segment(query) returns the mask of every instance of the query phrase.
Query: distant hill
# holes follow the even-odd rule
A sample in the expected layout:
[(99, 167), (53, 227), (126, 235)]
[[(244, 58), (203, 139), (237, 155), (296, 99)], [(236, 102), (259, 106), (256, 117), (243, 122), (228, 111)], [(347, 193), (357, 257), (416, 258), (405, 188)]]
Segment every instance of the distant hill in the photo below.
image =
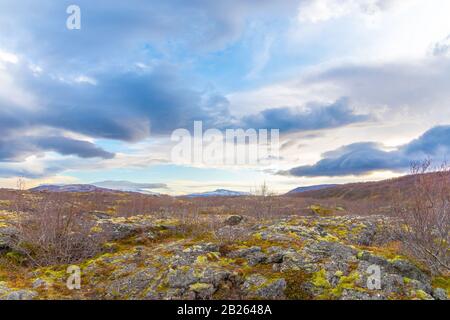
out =
[(288, 192), (287, 195), (289, 195), (301, 193), (311, 191), (315, 191), (338, 186), (338, 184), (321, 184), (323, 185), (318, 185), (299, 187), (294, 189)]
[(151, 190), (156, 189), (166, 189), (168, 185), (160, 183), (138, 183), (127, 181), (120, 180), (122, 181), (107, 180), (109, 181), (104, 181), (91, 183), (91, 185), (102, 188), (110, 189), (119, 191), (128, 192), (134, 192), (153, 195), (157, 195), (160, 194)]
[(70, 184), (68, 185), (40, 185), (40, 186), (29, 189), (30, 191), (53, 192), (114, 192), (114, 190), (98, 187), (93, 185), (85, 184)]
[(214, 191), (200, 193), (196, 193), (185, 195), (185, 197), (224, 197), (243, 196), (247, 196), (251, 194), (247, 192), (242, 192), (229, 190), (223, 189), (218, 189)]
[(150, 189), (162, 188), (161, 189), (168, 187), (164, 184), (135, 183), (127, 181), (103, 181), (101, 182), (95, 182), (91, 184), (78, 184), (56, 185), (48, 184), (29, 189), (31, 191), (59, 192), (123, 192), (140, 193), (150, 195), (158, 195), (160, 194), (149, 190)]
[[(412, 193), (412, 188), (414, 181), (417, 177), (417, 175), (407, 175), (400, 177), (386, 180), (371, 182), (354, 183), (344, 184), (313, 190), (308, 190), (301, 192), (289, 192), (286, 196), (299, 197), (320, 199), (335, 198), (350, 200), (361, 200), (365, 199), (374, 200), (384, 200), (391, 199), (393, 195), (401, 192), (403, 196), (409, 197), (407, 196)], [(435, 173), (430, 173), (427, 175), (432, 175)]]

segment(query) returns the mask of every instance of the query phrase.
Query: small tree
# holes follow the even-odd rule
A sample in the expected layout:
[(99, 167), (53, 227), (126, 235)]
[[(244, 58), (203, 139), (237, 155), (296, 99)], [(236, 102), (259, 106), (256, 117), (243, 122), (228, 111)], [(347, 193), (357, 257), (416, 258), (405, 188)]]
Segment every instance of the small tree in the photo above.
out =
[(271, 191), (269, 187), (265, 181), (261, 185), (256, 191), (256, 193), (258, 204), (256, 207), (258, 208), (257, 217), (269, 217), (273, 215), (273, 214), (279, 206), (279, 200), (275, 193)]
[(428, 266), (433, 273), (448, 273), (450, 270), (450, 249), (449, 245), (450, 241), (450, 173), (449, 166), (443, 165), (436, 170), (431, 170), (431, 161), (427, 160), (420, 163), (413, 163), (411, 167), (412, 179), (412, 185), (411, 192), (405, 199), (405, 195), (394, 204), (394, 209), (399, 221), (395, 228), (396, 234), (403, 245), (408, 252), (417, 259)]

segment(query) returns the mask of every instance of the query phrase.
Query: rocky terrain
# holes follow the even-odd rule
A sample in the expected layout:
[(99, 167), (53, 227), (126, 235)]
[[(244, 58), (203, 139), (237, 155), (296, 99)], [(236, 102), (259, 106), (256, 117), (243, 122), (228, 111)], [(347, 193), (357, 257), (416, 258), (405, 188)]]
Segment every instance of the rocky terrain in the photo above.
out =
[[(0, 270), (0, 299), (12, 300), (21, 299), (446, 299), (449, 293), (449, 277), (432, 277), (422, 266), (399, 254), (398, 243), (389, 240), (385, 232), (390, 222), (383, 216), (360, 217), (356, 216), (324, 217), (317, 216), (305, 217), (296, 216), (259, 221), (239, 216), (222, 217), (218, 226), (210, 231), (197, 232), (186, 227), (182, 221), (174, 219), (157, 219), (151, 216), (112, 217), (106, 214), (95, 212), (90, 214), (96, 225), (92, 229), (93, 236), (107, 234), (103, 252), (77, 265), (81, 268), (81, 289), (69, 290), (66, 285), (68, 274), (66, 265), (33, 268), (21, 267)], [(14, 253), (8, 250), (8, 241), (14, 237), (14, 227), (7, 222), (14, 220), (14, 215), (3, 212), (0, 216), (0, 250), (3, 256), (14, 257)], [(381, 289), (369, 289), (367, 283), (372, 272), (369, 266), (378, 266), (380, 271)], [(206, 215), (200, 223), (208, 223), (211, 218)]]

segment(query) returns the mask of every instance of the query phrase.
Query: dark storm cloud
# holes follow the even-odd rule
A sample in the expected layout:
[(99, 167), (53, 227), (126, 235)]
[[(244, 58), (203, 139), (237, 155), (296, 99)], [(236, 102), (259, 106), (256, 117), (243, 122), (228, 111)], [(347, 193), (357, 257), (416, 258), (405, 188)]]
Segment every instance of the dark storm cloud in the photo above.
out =
[(436, 161), (444, 161), (450, 153), (450, 126), (439, 126), (431, 129), (418, 138), (404, 145), (393, 151), (384, 151), (381, 145), (371, 142), (367, 142), (351, 144), (323, 154), (323, 159), (313, 165), (301, 166), (282, 173), (297, 176), (307, 177), (326, 176), (332, 177), (336, 176), (357, 175), (361, 175), (380, 170), (402, 171), (407, 170), (413, 161), (418, 161), (430, 158)]
[(27, 157), (34, 154), (39, 154), (45, 151), (53, 151), (63, 155), (74, 155), (83, 158), (97, 158), (110, 159), (114, 157), (114, 154), (106, 151), (87, 141), (77, 140), (59, 136), (46, 136), (38, 137), (23, 136), (19, 137), (12, 137), (5, 139), (4, 138), (0, 139), (0, 162), (18, 162), (22, 161)]
[(335, 128), (353, 123), (366, 121), (370, 120), (370, 116), (366, 115), (358, 115), (350, 108), (347, 99), (341, 99), (330, 105), (320, 106), (312, 106), (306, 110), (298, 109), (287, 107), (267, 109), (255, 115), (244, 117), (242, 121), (244, 127), (278, 129), (282, 132), (287, 132)]
[[(178, 128), (191, 128), (195, 120), (203, 121), (205, 129), (213, 127), (222, 128), (232, 127), (238, 125), (247, 128), (276, 128), (283, 132), (312, 130), (338, 127), (357, 122), (369, 120), (369, 115), (356, 115), (349, 106), (347, 99), (342, 99), (333, 104), (325, 106), (310, 106), (306, 111), (289, 108), (267, 109), (256, 115), (237, 120), (230, 115), (228, 99), (218, 94), (206, 93), (192, 89), (179, 77), (175, 68), (161, 65), (150, 70), (135, 69), (126, 71), (113, 71), (94, 74), (91, 80), (60, 79), (47, 75), (33, 76), (27, 69), (14, 66), (10, 71), (22, 86), (23, 90), (37, 97), (38, 105), (34, 108), (25, 108), (17, 106), (5, 100), (0, 101), (0, 123), (5, 124), (0, 129), (3, 137), (13, 137), (18, 150), (51, 150), (64, 154), (75, 154), (82, 157), (97, 156), (108, 158), (112, 155), (89, 144), (69, 143), (63, 148), (61, 139), (57, 147), (42, 141), (32, 144), (28, 137), (21, 141), (22, 131), (46, 127), (79, 133), (92, 137), (133, 142), (148, 138), (151, 134), (166, 135)], [(78, 149), (82, 147), (87, 148), (82, 152)]]

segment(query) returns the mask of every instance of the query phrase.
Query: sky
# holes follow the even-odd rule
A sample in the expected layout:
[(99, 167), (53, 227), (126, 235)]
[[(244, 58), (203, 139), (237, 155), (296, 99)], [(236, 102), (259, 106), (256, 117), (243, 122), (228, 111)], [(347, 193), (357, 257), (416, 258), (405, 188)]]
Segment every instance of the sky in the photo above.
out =
[[(106, 1), (0, 0), (0, 187), (15, 188), (20, 178), (29, 187), (47, 183), (88, 183), (114, 180), (158, 186), (155, 191), (174, 195), (223, 188), (244, 191), (254, 191), (265, 181), (274, 192), (282, 193), (299, 186), (384, 179), (408, 173), (411, 162), (430, 158), (437, 164), (447, 160), (450, 148), (450, 2), (446, 0), (231, 0)], [(194, 121), (201, 121), (204, 129), (279, 129), (280, 148), (277, 156), (264, 163), (234, 164), (177, 162), (172, 155), (175, 142), (170, 138), (176, 129), (193, 130)], [(80, 10), (80, 29), (71, 29), (66, 26), (73, 12), (65, 10), (75, 4)]]

